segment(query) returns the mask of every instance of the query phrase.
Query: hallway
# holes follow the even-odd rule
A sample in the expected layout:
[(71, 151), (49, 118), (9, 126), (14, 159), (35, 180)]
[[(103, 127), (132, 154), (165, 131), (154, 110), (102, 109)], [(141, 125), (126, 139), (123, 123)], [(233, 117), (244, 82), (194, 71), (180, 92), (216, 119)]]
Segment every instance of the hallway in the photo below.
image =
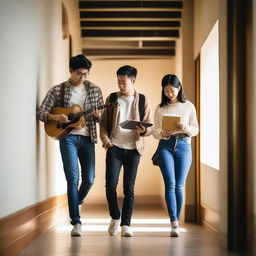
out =
[[(2, 0), (0, 10), (1, 56), (0, 60), (1, 74), (0, 113), (2, 117), (0, 137), (1, 148), (0, 153), (0, 256), (27, 255), (63, 256), (68, 255), (143, 255), (206, 255), (243, 255), (227, 253), (226, 247), (233, 252), (242, 252), (249, 256), (256, 255), (256, 60), (256, 0), (75, 0)], [(119, 90), (116, 71), (122, 66), (131, 65), (138, 70), (135, 87), (136, 91), (146, 96), (150, 103), (153, 117), (164, 93), (161, 82), (165, 74), (174, 74), (179, 77), (186, 99), (195, 105), (200, 134), (191, 140), (192, 154), (192, 164), (184, 187), (185, 195), (182, 231), (178, 239), (169, 237), (169, 221), (166, 212), (156, 205), (164, 200), (165, 184), (159, 167), (153, 165), (151, 159), (160, 141), (151, 136), (145, 138), (145, 147), (136, 180), (136, 205), (132, 226), (135, 236), (131, 238), (111, 237), (107, 233), (109, 218), (106, 207), (105, 188), (106, 151), (102, 146), (100, 138), (95, 146), (96, 164), (96, 177), (81, 214), (83, 219), (83, 236), (71, 238), (66, 196), (67, 186), (58, 142), (46, 134), (43, 123), (37, 119), (37, 110), (49, 90), (71, 79), (70, 58), (79, 54), (87, 56), (92, 63), (87, 80), (101, 89), (104, 102), (110, 94)], [(92, 134), (99, 133), (98, 124)], [(123, 192), (121, 183), (117, 194)], [(87, 73), (82, 72), (78, 74), (84, 77)], [(191, 223), (202, 222), (204, 226)]]
[(159, 206), (140, 206), (136, 207), (134, 212), (132, 226), (135, 236), (131, 238), (124, 238), (120, 236), (120, 232), (117, 236), (112, 237), (107, 234), (107, 229), (109, 220), (106, 206), (97, 206), (89, 205), (87, 210), (84, 205), (81, 216), (88, 216), (82, 219), (83, 223), (83, 237), (70, 237), (71, 226), (63, 222), (47, 231), (34, 241), (26, 248), (17, 255), (20, 256), (41, 256), (58, 255), (65, 256), (69, 255), (106, 256), (115, 256), (119, 255), (126, 256), (165, 256), (169, 255), (176, 256), (198, 256), (202, 255), (213, 256), (217, 256), (236, 255), (227, 252), (219, 245), (216, 237), (205, 229), (198, 225), (192, 224), (186, 224), (182, 225), (181, 233), (179, 238), (169, 238), (169, 222), (168, 217), (164, 210)]

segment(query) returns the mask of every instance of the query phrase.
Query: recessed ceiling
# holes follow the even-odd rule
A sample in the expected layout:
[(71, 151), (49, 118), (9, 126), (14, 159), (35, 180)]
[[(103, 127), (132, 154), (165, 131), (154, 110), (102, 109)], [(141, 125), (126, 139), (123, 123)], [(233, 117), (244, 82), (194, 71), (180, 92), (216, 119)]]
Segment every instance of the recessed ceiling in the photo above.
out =
[(163, 0), (159, 1), (130, 1), (132, 0), (114, 1), (95, 0), (93, 1), (84, 0), (79, 2), (81, 31), (83, 46), (83, 53), (87, 56), (95, 58), (169, 58), (175, 56), (176, 41), (180, 35), (180, 31), (182, 12), (182, 1)]

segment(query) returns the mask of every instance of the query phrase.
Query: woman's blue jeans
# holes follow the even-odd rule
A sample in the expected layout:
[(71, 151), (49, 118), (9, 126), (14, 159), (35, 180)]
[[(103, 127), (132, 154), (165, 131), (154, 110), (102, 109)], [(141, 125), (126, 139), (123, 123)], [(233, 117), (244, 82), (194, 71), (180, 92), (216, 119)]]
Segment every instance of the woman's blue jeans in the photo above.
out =
[(179, 137), (171, 136), (169, 140), (160, 140), (157, 151), (157, 157), (164, 181), (165, 185), (165, 197), (170, 218), (171, 221), (175, 221), (179, 220), (181, 210), (183, 201), (183, 187), (185, 183), (187, 175), (189, 171), (191, 164), (192, 159), (191, 146), (191, 137)]
[[(81, 222), (79, 212), (79, 204), (81, 204), (88, 193), (93, 184), (95, 176), (95, 147), (93, 142), (92, 144), (90, 137), (88, 136), (73, 135), (71, 134), (66, 137), (60, 141), (60, 150), (61, 152), (64, 170), (67, 182), (67, 192), (68, 198), (69, 212), (71, 220), (71, 224), (74, 225)], [(78, 190), (79, 180), (79, 168), (78, 159), (81, 167), (81, 175), (82, 181)]]

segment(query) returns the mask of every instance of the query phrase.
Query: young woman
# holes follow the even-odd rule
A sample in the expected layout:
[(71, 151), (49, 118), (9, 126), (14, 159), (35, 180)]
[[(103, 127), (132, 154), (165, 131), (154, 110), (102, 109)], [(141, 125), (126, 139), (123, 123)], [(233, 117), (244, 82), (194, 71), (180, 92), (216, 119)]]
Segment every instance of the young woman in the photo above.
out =
[[(173, 237), (179, 237), (179, 220), (183, 199), (183, 187), (185, 183), (188, 172), (190, 168), (192, 159), (191, 148), (191, 137), (197, 135), (199, 131), (195, 107), (191, 102), (185, 99), (183, 92), (183, 88), (177, 76), (171, 74), (163, 76), (162, 83), (162, 95), (161, 102), (156, 109), (154, 119), (153, 137), (160, 140), (157, 150), (157, 160), (162, 173), (165, 185), (165, 196), (169, 215), (171, 222), (171, 231), (170, 235)], [(174, 123), (174, 129), (170, 130), (162, 130), (162, 119), (165, 114), (169, 115), (180, 116), (180, 122)]]

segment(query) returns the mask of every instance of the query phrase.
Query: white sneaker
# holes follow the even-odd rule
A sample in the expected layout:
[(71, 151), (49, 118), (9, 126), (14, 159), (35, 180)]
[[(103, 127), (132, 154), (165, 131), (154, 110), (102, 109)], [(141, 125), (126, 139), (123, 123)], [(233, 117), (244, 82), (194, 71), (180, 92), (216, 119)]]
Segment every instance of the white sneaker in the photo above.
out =
[(71, 236), (81, 236), (82, 234), (82, 227), (81, 229), (82, 225), (78, 223), (74, 225), (73, 224), (73, 228), (71, 232)]
[(112, 219), (109, 225), (108, 231), (109, 235), (114, 236), (118, 233), (119, 230), (120, 220), (116, 220)]
[(126, 237), (133, 237), (133, 233), (130, 227), (131, 226), (124, 225), (123, 227), (122, 225), (121, 236)]
[(171, 222), (171, 231), (170, 236), (173, 237), (179, 237), (179, 225), (178, 221), (175, 221)]

